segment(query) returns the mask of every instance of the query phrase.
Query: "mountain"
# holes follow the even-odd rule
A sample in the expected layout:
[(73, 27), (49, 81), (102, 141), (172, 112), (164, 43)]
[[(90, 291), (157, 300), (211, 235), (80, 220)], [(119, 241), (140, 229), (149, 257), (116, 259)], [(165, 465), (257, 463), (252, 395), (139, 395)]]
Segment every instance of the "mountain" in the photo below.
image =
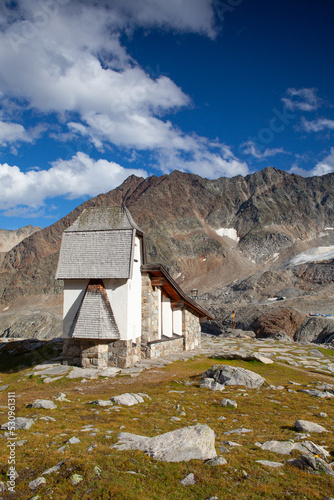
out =
[(40, 227), (36, 227), (29, 225), (24, 227), (17, 230), (8, 230), (0, 229), (0, 265), (5, 255), (5, 254), (20, 242), (24, 239), (29, 236), (35, 232), (40, 230)]
[(86, 207), (125, 204), (146, 236), (148, 261), (163, 263), (180, 285), (188, 292), (194, 288), (198, 289), (204, 306), (212, 309), (219, 317), (228, 316), (233, 305), (252, 307), (252, 315), (264, 300), (282, 290), (289, 289), (293, 296), (290, 300), (300, 301), (315, 288), (325, 285), (325, 281), (331, 281), (332, 266), (327, 262), (327, 269), (322, 277), (320, 270), (314, 272), (312, 260), (295, 266), (291, 260), (301, 253), (313, 248), (334, 246), (334, 193), (334, 174), (317, 177), (303, 178), (271, 167), (245, 177), (223, 178), (208, 180), (196, 175), (175, 171), (169, 175), (153, 176), (146, 179), (131, 176), (118, 188), (89, 200), (51, 226), (31, 234), (6, 253), (0, 267), (0, 304), (3, 312), (0, 316), (0, 331), (12, 321), (11, 316), (15, 310), (16, 325), (22, 308), (33, 314), (32, 308), (50, 312), (47, 305), (52, 303), (53, 313), (60, 316), (62, 285), (54, 279), (62, 233)]
[(36, 227), (29, 225), (24, 227), (17, 230), (6, 230), (0, 229), (0, 252), (7, 252), (23, 240), (35, 232), (40, 230), (42, 227)]

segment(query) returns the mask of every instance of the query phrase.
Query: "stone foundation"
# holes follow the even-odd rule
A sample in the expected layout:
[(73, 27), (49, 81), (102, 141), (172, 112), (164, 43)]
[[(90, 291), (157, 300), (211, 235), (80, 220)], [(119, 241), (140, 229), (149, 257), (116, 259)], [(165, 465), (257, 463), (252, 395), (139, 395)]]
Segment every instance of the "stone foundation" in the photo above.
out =
[(140, 338), (136, 339), (135, 343), (130, 340), (91, 340), (74, 338), (64, 339), (63, 356), (64, 364), (68, 364), (86, 368), (89, 367), (104, 368), (110, 366), (124, 368), (128, 368), (132, 366), (141, 359), (140, 342)]
[(113, 366), (123, 368), (128, 368), (133, 366), (136, 362), (140, 361), (141, 357), (141, 349), (140, 338), (137, 338), (135, 343), (131, 340), (120, 340), (114, 341), (109, 343), (108, 358), (108, 366)]
[(142, 347), (142, 355), (147, 358), (152, 359), (165, 356), (166, 355), (184, 351), (184, 337), (175, 335), (171, 338), (163, 336), (161, 340), (151, 342)]

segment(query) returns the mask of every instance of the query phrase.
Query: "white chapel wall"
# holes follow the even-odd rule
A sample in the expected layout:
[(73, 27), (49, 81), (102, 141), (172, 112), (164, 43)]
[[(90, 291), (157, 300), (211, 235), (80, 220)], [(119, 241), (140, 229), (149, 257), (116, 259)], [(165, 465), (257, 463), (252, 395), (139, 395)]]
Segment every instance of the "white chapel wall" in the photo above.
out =
[(182, 335), (182, 309), (174, 309), (173, 312), (173, 333), (177, 334), (178, 335)]
[(104, 279), (103, 281), (108, 297), (114, 316), (117, 325), (120, 333), (120, 340), (128, 340), (128, 279)]
[(129, 280), (128, 285), (128, 320), (127, 339), (135, 339), (141, 336), (142, 310), (142, 285), (141, 266), (142, 262), (141, 255), (141, 247), (142, 241), (137, 237), (135, 238), (134, 257), (132, 279)]
[(169, 298), (162, 294), (162, 334), (168, 337), (172, 337), (173, 333), (173, 317), (172, 312), (171, 303)]

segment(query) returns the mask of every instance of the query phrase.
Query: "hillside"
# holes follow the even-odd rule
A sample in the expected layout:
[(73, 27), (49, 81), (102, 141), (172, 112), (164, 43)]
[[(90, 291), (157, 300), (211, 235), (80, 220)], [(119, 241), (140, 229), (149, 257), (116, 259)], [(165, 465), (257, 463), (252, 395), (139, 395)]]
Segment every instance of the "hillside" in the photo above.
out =
[(8, 230), (0, 229), (0, 251), (1, 253), (10, 251), (11, 249), (23, 240), (35, 232), (40, 230), (40, 227), (36, 227), (29, 225), (16, 230)]
[(317, 177), (305, 178), (272, 168), (268, 168), (245, 177), (223, 178), (215, 180), (204, 179), (199, 176), (175, 171), (169, 175), (144, 179), (132, 176), (116, 189), (91, 199), (51, 226), (30, 235), (5, 254), (0, 269), (0, 302), (2, 310), (6, 309), (6, 319), (0, 315), (0, 330), (13, 321), (11, 317), (23, 301), (31, 313), (42, 301), (47, 310), (49, 300), (60, 314), (62, 287), (54, 278), (62, 233), (86, 207), (125, 204), (146, 235), (148, 262), (162, 262), (186, 292), (197, 288), (205, 306), (213, 309), (222, 317), (225, 304), (247, 305), (260, 302), (281, 290), (289, 288), (309, 295), (315, 289), (332, 282), (332, 264), (315, 272), (313, 262), (294, 263), (290, 260), (308, 249), (334, 246), (333, 174)]

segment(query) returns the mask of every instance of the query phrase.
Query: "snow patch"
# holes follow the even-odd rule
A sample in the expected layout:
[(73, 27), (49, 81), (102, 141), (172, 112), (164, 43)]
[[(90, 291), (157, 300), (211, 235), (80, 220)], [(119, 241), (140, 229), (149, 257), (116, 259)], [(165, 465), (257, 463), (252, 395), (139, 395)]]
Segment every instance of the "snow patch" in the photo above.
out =
[(299, 254), (290, 260), (290, 264), (295, 265), (311, 262), (334, 259), (334, 246), (330, 246), (326, 247), (317, 247), (308, 250)]
[(240, 239), (237, 234), (237, 233), (236, 229), (232, 228), (221, 228), (214, 231), (218, 234), (218, 235), (222, 237), (226, 236), (233, 240), (237, 241), (237, 243)]

